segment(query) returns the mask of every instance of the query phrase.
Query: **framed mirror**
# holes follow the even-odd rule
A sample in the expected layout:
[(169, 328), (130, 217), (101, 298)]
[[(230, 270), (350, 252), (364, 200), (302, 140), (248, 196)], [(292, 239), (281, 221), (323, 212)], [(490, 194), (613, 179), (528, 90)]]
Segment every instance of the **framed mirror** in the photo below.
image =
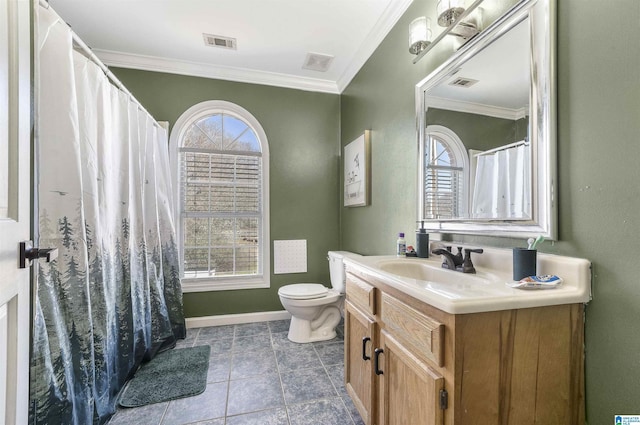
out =
[(557, 239), (555, 202), (556, 170), (555, 10), (553, 0), (523, 0), (469, 42), (416, 86), (416, 97), (419, 150), (419, 172), (418, 221), (425, 221), (425, 228), (433, 232), (523, 237), (543, 235), (548, 239)]

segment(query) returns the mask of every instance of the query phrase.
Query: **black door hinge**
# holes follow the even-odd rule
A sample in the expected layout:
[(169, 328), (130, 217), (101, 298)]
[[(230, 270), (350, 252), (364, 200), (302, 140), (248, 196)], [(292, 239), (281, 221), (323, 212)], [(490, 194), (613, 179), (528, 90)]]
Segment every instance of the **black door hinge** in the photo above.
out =
[(448, 394), (447, 390), (440, 390), (440, 407), (443, 411), (444, 410), (448, 408)]

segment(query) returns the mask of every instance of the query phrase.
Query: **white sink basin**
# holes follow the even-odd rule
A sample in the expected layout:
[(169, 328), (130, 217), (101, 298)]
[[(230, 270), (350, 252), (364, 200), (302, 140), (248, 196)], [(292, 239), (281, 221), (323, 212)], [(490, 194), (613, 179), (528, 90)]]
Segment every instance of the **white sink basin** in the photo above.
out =
[(590, 262), (583, 259), (538, 253), (538, 274), (552, 274), (560, 276), (564, 283), (558, 288), (547, 290), (522, 290), (509, 287), (505, 284), (512, 281), (512, 251), (508, 249), (485, 248), (483, 254), (474, 256), (473, 260), (477, 274), (468, 274), (441, 268), (442, 260), (440, 256), (433, 256), (427, 259), (415, 258), (401, 258), (394, 256), (345, 256), (344, 260), (347, 267), (360, 271), (384, 282), (388, 285), (446, 312), (454, 314), (460, 314), (587, 302), (591, 299), (591, 283)]
[(488, 284), (493, 280), (498, 280), (497, 276), (488, 275), (487, 273), (479, 273), (475, 274), (463, 273), (442, 268), (441, 266), (428, 263), (422, 260), (404, 259), (401, 258), (396, 260), (381, 261), (377, 264), (380, 270), (396, 275), (411, 279), (449, 284), (484, 284)]

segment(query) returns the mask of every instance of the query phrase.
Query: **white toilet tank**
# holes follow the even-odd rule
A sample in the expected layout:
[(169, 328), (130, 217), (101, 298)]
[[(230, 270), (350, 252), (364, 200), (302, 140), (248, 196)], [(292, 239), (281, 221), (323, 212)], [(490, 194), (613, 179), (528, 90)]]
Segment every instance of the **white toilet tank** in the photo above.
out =
[(331, 284), (333, 289), (340, 293), (345, 293), (345, 282), (346, 278), (345, 269), (343, 261), (343, 256), (348, 253), (341, 251), (329, 251), (328, 256), (330, 272), (330, 276)]

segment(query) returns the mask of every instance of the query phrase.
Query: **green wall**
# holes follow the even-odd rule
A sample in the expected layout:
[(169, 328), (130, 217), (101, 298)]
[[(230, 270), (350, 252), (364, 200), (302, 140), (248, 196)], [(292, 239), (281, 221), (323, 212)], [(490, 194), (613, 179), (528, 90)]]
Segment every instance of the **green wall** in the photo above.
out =
[[(558, 0), (558, 49), (557, 53), (558, 93), (558, 163), (559, 241), (542, 243), (541, 251), (586, 258), (593, 262), (593, 299), (586, 308), (586, 387), (587, 420), (591, 425), (612, 424), (614, 414), (640, 414), (640, 280), (636, 267), (640, 250), (640, 165), (640, 2), (636, 0)], [(416, 0), (341, 96), (341, 133), (343, 146), (367, 128), (372, 131), (372, 204), (365, 208), (341, 208), (341, 240), (343, 249), (366, 254), (392, 254), (398, 231), (408, 232), (408, 243), (412, 243), (416, 216), (417, 152), (414, 93), (414, 86), (447, 57), (446, 48), (436, 49), (414, 66), (407, 51), (406, 34), (409, 21), (435, 8), (435, 0)], [(486, 246), (522, 246), (524, 242), (502, 238), (443, 235), (446, 239)]]
[(271, 275), (271, 288), (246, 290), (188, 293), (184, 295), (185, 316), (190, 317), (283, 310), (276, 292), (282, 285), (299, 282), (317, 282), (329, 284), (327, 251), (339, 249), (339, 185), (338, 181), (339, 147), (339, 96), (298, 90), (126, 69), (113, 69), (114, 73), (156, 119), (169, 121), (172, 126), (185, 110), (197, 103), (208, 100), (224, 100), (238, 104), (252, 113), (261, 124), (268, 138), (270, 155), (270, 231), (272, 240), (307, 239), (308, 273)]
[(440, 125), (446, 127), (455, 132), (464, 144), (466, 149), (487, 150), (523, 140), (527, 135), (528, 118), (514, 120), (492, 117), (469, 113), (446, 110), (433, 108), (429, 108), (426, 114), (426, 119), (427, 125)]

